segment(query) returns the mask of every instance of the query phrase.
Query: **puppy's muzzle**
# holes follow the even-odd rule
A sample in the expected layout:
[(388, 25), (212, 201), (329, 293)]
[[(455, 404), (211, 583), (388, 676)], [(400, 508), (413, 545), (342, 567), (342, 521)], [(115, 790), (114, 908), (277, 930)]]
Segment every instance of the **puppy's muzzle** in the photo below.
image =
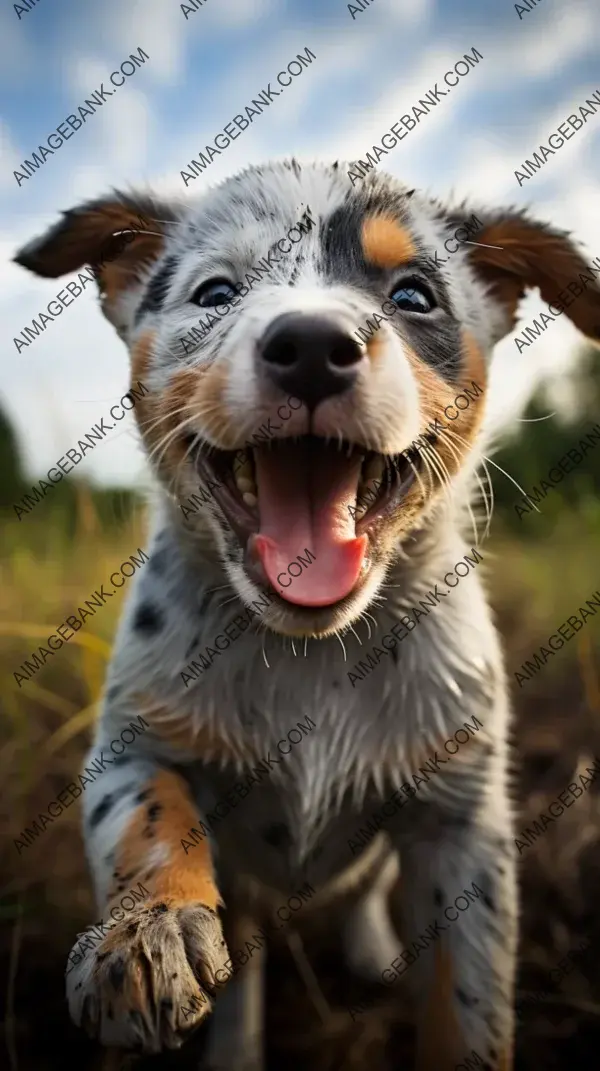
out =
[(303, 401), (310, 410), (314, 410), (319, 403), (332, 396), (346, 392), (356, 384), (362, 361), (366, 359), (357, 343), (341, 328), (325, 317), (295, 313), (287, 313), (278, 317), (269, 325), (258, 347), (258, 360), (261, 372), (279, 389)]

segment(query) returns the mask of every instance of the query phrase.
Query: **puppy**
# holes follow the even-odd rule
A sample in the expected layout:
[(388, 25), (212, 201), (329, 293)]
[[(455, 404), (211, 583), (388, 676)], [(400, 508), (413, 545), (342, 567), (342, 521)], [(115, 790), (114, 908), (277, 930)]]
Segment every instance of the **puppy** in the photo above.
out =
[[(100, 942), (77, 945), (66, 974), (70, 1013), (106, 1046), (174, 1048), (213, 1010), (210, 1059), (221, 1068), (261, 1067), (263, 949), (248, 938), (270, 919), (294, 928), (298, 900), (306, 914), (336, 903), (349, 962), (394, 983), (403, 972), (418, 1004), (417, 1065), (420, 1071), (449, 1071), (475, 1051), (489, 1069), (512, 1068), (517, 892), (507, 778), (509, 709), (502, 655), (477, 568), (451, 572), (457, 563), (481, 559), (466, 532), (484, 444), (482, 425), (492, 347), (515, 325), (518, 301), (529, 287), (551, 302), (586, 266), (568, 237), (515, 211), (482, 212), (476, 240), (443, 246), (468, 215), (447, 209), (379, 172), (357, 180), (344, 166), (287, 162), (248, 169), (190, 203), (174, 204), (126, 193), (78, 207), (18, 253), (16, 262), (47, 278), (96, 265), (103, 312), (130, 350), (132, 382), (149, 388), (134, 412), (157, 482), (148, 564), (135, 575), (118, 633), (91, 759), (103, 749), (111, 766), (83, 795), (86, 844), (101, 917), (112, 920)], [(589, 338), (600, 338), (600, 291), (592, 285), (571, 305), (568, 316)], [(386, 895), (397, 859), (402, 863), (403, 951), (387, 917)], [(396, 802), (385, 828), (365, 842), (355, 834), (392, 797)], [(119, 756), (109, 744), (140, 715), (147, 729)], [(480, 727), (450, 758), (445, 743), (473, 718)], [(142, 900), (115, 913), (122, 892), (138, 882)], [(109, 252), (126, 232), (132, 239), (116, 258)], [(141, 215), (148, 230), (130, 231)], [(378, 647), (384, 633), (399, 642)]]

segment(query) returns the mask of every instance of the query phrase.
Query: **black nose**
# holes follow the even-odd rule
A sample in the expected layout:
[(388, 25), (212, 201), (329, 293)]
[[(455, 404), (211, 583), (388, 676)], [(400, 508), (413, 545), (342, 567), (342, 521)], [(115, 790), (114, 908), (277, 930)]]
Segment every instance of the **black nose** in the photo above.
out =
[(288, 313), (280, 316), (270, 324), (260, 344), (259, 357), (264, 370), (272, 381), (283, 390), (302, 400), (312, 410), (326, 398), (346, 391), (355, 384), (363, 355), (360, 346), (339, 327), (322, 317), (298, 313)]

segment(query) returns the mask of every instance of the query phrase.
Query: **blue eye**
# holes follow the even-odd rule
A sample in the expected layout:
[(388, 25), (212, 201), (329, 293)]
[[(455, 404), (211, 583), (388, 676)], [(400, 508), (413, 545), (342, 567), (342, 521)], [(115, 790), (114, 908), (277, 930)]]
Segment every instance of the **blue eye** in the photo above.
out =
[(429, 313), (435, 306), (435, 301), (432, 294), (421, 284), (409, 281), (406, 285), (396, 287), (390, 295), (391, 300), (402, 310), (420, 313)]
[(236, 295), (232, 284), (226, 278), (217, 278), (201, 284), (194, 292), (190, 300), (195, 304), (202, 307), (214, 307), (220, 304), (225, 304), (233, 300)]

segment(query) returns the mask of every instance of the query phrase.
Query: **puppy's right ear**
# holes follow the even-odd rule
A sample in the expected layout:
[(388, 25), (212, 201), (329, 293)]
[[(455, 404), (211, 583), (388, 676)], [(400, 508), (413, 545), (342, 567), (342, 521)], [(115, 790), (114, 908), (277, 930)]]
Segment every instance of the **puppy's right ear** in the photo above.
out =
[[(482, 211), (483, 222), (473, 213), (471, 220), (476, 219), (480, 229), (471, 232), (464, 210), (448, 215), (447, 221), (454, 228), (462, 226), (469, 238), (460, 239), (468, 250), (468, 260), (481, 279), (488, 285), (490, 295), (499, 303), (505, 314), (504, 330), (495, 341), (515, 327), (519, 302), (529, 288), (539, 288), (542, 299), (550, 305), (559, 301), (561, 310), (568, 308), (567, 317), (593, 343), (600, 346), (600, 286), (597, 280), (598, 269), (589, 267), (581, 251), (568, 234), (540, 221), (529, 219), (525, 212), (512, 209), (493, 212)], [(566, 295), (574, 299), (567, 302)]]
[(115, 194), (114, 197), (88, 203), (63, 213), (61, 220), (42, 235), (21, 248), (13, 258), (16, 263), (43, 277), (54, 278), (74, 271), (89, 264), (94, 272), (102, 297), (103, 310), (109, 320), (119, 326), (116, 308), (118, 299), (139, 280), (141, 269), (157, 259), (164, 247), (166, 225), (178, 219), (172, 207), (157, 203), (148, 198)]

